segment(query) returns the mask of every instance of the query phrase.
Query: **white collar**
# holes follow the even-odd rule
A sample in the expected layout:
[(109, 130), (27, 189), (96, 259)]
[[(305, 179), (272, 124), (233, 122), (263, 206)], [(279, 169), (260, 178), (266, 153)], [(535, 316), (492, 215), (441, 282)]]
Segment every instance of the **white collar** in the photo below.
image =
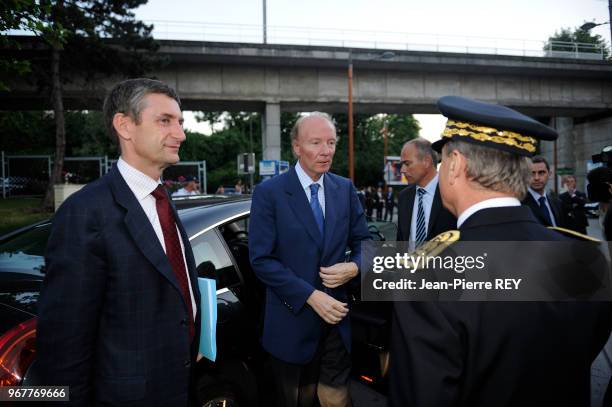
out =
[(547, 191), (545, 188), (543, 194), (540, 194), (534, 190), (530, 187), (527, 189), (537, 203), (539, 200), (539, 198), (543, 197), (547, 199)]
[(463, 223), (472, 215), (478, 211), (487, 208), (503, 207), (522, 206), (519, 200), (513, 197), (500, 197), (498, 198), (493, 198), (482, 201), (475, 204), (471, 206), (461, 213), (457, 221), (457, 228), (460, 228)]
[(156, 181), (147, 175), (132, 166), (120, 157), (117, 163), (118, 170), (136, 197), (139, 201), (153, 192), (162, 181), (158, 180)]
[(299, 180), (303, 188), (309, 192), (311, 184), (316, 183), (320, 185), (320, 189), (323, 190), (324, 186), (323, 179), (324, 181), (325, 173), (320, 177), (318, 181), (312, 180), (310, 176), (304, 171), (300, 164), (299, 159), (295, 165), (295, 170)]
[(432, 195), (430, 196), (434, 196), (435, 194), (438, 183), (438, 175), (436, 172), (436, 174), (425, 187), (420, 187), (417, 185), (416, 187), (418, 191), (419, 188), (425, 190), (426, 193)]

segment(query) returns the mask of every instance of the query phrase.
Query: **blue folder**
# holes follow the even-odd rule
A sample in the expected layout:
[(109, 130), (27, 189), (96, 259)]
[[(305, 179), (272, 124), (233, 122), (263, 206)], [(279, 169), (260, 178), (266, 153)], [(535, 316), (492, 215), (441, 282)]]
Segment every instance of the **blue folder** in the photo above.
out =
[(201, 298), (201, 305), (200, 309), (201, 315), (201, 325), (199, 351), (206, 358), (214, 362), (216, 359), (217, 350), (216, 341), (217, 304), (216, 291), (216, 282), (214, 279), (202, 278), (198, 278), (198, 282)]

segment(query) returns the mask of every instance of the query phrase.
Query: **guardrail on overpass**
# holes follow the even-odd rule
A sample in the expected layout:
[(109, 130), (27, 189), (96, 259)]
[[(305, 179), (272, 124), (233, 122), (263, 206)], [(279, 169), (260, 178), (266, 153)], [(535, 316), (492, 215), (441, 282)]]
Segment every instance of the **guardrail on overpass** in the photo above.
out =
[[(602, 46), (596, 44), (555, 41), (549, 42), (533, 40), (441, 35), (399, 32), (328, 29), (305, 27), (267, 26), (267, 43), (272, 44), (326, 46), (395, 50), (448, 52), (456, 53), (506, 55), (537, 57), (544, 57), (603, 60), (605, 51)], [(153, 35), (156, 39), (222, 42), (263, 43), (263, 25), (213, 23), (158, 20), (149, 20), (145, 23), (154, 25)]]

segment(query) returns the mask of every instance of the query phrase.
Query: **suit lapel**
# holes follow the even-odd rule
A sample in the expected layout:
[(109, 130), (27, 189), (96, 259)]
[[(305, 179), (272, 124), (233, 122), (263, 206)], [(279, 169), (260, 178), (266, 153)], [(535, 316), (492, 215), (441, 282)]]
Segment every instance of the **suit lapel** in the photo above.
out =
[(532, 210), (533, 213), (540, 223), (545, 225), (546, 221), (543, 216), (541, 207), (540, 207), (538, 202), (534, 199), (530, 192), (528, 192), (526, 197), (525, 202)]
[(436, 218), (437, 219), (440, 212), (442, 208), (442, 204), (439, 186), (437, 186), (435, 192), (433, 201), (430, 213), (428, 225), (427, 239), (434, 238), (431, 235)]
[(324, 250), (330, 247), (331, 242), (337, 219), (337, 202), (339, 202), (338, 195), (338, 187), (336, 183), (328, 173), (324, 178), (325, 209), (325, 223), (324, 234), (325, 236), (324, 241), (325, 243)]
[[(126, 209), (126, 214), (124, 220), (127, 229), (136, 245), (143, 254), (149, 261), (175, 288), (182, 297), (182, 293), (169, 262), (150, 222), (139, 203), (118, 170), (115, 165), (110, 172), (110, 184), (115, 200), (118, 204)], [(184, 245), (190, 242), (184, 240)]]
[(404, 227), (403, 234), (406, 241), (410, 240), (410, 230), (412, 222), (413, 211), (414, 203), (416, 195), (416, 186), (412, 185), (414, 186), (409, 187), (407, 199), (407, 206), (404, 210), (406, 211), (406, 222), (404, 222)]
[(555, 219), (554, 218), (556, 226), (560, 226), (561, 214), (561, 210), (558, 204), (558, 201), (555, 195), (553, 195), (549, 192), (547, 195), (547, 200), (550, 206), (553, 215)]
[(197, 280), (198, 277), (195, 262), (191, 248), (189, 238), (182, 224), (179, 220), (178, 213), (174, 205), (170, 200), (172, 209), (174, 217), (177, 221), (176, 223), (182, 239), (184, 245), (186, 265), (186, 269), (189, 275), (191, 286), (195, 301), (198, 307), (200, 303), (200, 295), (199, 288)]
[(304, 227), (308, 234), (317, 245), (320, 251), (322, 251), (323, 245), (323, 239), (319, 231), (307, 198), (294, 168), (292, 168), (287, 174), (285, 186), (285, 191), (288, 196), (289, 205), (295, 216)]

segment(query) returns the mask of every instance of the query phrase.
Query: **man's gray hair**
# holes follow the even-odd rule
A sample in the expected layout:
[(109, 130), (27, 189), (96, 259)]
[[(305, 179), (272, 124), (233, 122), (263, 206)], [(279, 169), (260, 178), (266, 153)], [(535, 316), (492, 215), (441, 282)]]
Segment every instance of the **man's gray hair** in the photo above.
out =
[(431, 157), (434, 168), (438, 164), (439, 160), (438, 154), (431, 146), (431, 142), (421, 137), (417, 137), (406, 142), (403, 147), (405, 147), (408, 145), (414, 145), (416, 149), (418, 158), (422, 160), (427, 156)]
[(144, 107), (142, 102), (145, 96), (149, 94), (163, 94), (175, 100), (180, 105), (180, 99), (173, 89), (161, 81), (143, 78), (131, 79), (120, 82), (113, 87), (105, 99), (103, 107), (103, 115), (106, 128), (110, 137), (114, 139), (119, 137), (113, 125), (113, 119), (116, 113), (122, 113), (129, 116), (138, 124), (140, 123), (140, 116)]
[(492, 191), (508, 193), (516, 197), (520, 200), (524, 198), (527, 192), (531, 177), (531, 161), (529, 157), (520, 156), (500, 150), (460, 141), (450, 141), (445, 144), (446, 150), (446, 155), (450, 156), (453, 150), (456, 150), (466, 157), (467, 161), (467, 176), (471, 181), (475, 182), (484, 188)]
[(315, 111), (303, 116), (299, 117), (295, 123), (291, 131), (291, 138), (292, 142), (297, 140), (299, 134), (299, 130), (300, 126), (304, 120), (314, 117), (318, 117), (322, 118), (328, 122), (336, 133), (336, 128), (331, 118), (328, 114), (321, 112)]

